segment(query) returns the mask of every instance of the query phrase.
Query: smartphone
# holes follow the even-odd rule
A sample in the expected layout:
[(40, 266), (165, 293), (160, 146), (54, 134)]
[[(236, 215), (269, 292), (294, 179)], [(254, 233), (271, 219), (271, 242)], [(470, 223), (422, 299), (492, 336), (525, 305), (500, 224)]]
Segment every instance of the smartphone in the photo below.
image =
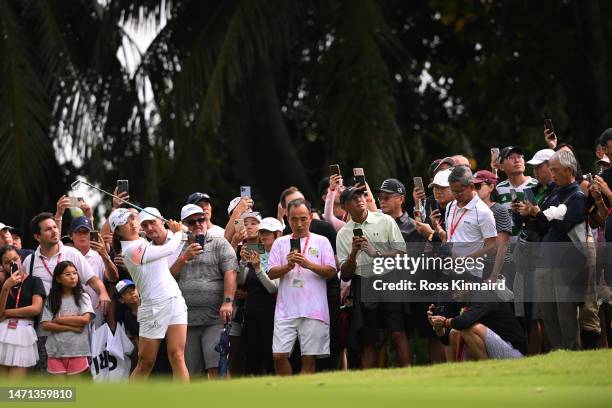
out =
[(593, 175), (590, 173), (588, 173), (584, 175), (584, 178), (591, 184), (593, 184)]
[(99, 232), (97, 231), (90, 231), (90, 241), (93, 241), (98, 242), (99, 240)]
[(265, 252), (265, 248), (263, 244), (261, 243), (247, 243), (247, 250), (249, 251), (256, 252), (260, 254), (264, 254)]
[(241, 230), (245, 228), (244, 221), (243, 219), (236, 219), (234, 224), (235, 228), (236, 232), (237, 231)]
[(512, 201), (513, 202), (514, 202), (518, 201), (518, 197), (517, 193), (515, 189), (510, 189), (510, 193)]
[(353, 229), (353, 232), (354, 236), (361, 237), (363, 237), (363, 233), (362, 229), (358, 228), (354, 228), (356, 229)]
[(421, 191), (425, 191), (423, 182), (422, 177), (414, 177), (413, 179), (414, 185), (415, 187), (420, 189)]
[(500, 155), (500, 149), (498, 148), (491, 148), (490, 151), (491, 157), (491, 161), (496, 163)]
[(205, 239), (205, 235), (201, 234), (199, 234), (195, 236), (195, 243), (199, 244), (202, 248), (204, 247)]
[(532, 204), (537, 204), (535, 195), (534, 194), (532, 189), (530, 188), (525, 188), (523, 191), (525, 199)]
[(436, 210), (439, 210), (439, 203), (435, 200), (433, 200), (430, 207), (429, 214)]
[(555, 132), (554, 129), (554, 127), (551, 119), (547, 118), (548, 119), (544, 119), (544, 124), (545, 128), (553, 133)]
[(353, 170), (353, 174), (355, 179), (355, 183), (361, 185), (361, 186), (365, 186), (366, 182), (365, 180), (365, 176), (363, 168), (354, 168)]
[(82, 202), (83, 202), (83, 198), (81, 197), (66, 197), (69, 199), (71, 208), (79, 208)]
[(445, 306), (439, 306), (435, 307), (432, 313), (433, 313), (433, 316), (444, 316), (445, 312)]
[(338, 164), (330, 164), (329, 167), (329, 175), (332, 176), (339, 176), (340, 174), (340, 165)]
[(15, 262), (11, 262), (11, 274), (12, 274), (16, 273), (19, 269), (18, 264)]
[(117, 192), (118, 194), (122, 193), (126, 192), (125, 193), (129, 194), (129, 184), (128, 180), (117, 180)]
[(240, 189), (240, 197), (247, 197), (251, 198), (252, 197), (251, 192), (251, 187), (249, 186), (241, 186)]
[(295, 238), (291, 238), (290, 241), (290, 252), (295, 252), (293, 251), (301, 252), (300, 238), (299, 240), (299, 238), (293, 239)]

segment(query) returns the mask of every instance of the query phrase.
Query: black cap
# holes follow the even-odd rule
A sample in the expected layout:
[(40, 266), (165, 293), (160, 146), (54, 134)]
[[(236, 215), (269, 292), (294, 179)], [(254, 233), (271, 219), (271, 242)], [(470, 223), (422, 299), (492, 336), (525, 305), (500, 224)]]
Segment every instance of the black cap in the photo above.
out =
[(186, 204), (196, 204), (202, 200), (206, 201), (211, 202), (210, 196), (208, 194), (199, 192), (195, 192), (190, 195), (189, 196)]
[(520, 154), (523, 155), (523, 150), (521, 147), (515, 146), (507, 146), (502, 149), (500, 153), (499, 159), (499, 163), (503, 162), (511, 153), (515, 153), (515, 152)]
[(23, 232), (21, 229), (14, 227), (10, 227), (9, 229), (10, 233), (19, 236), (20, 238), (24, 238)]
[(403, 184), (398, 179), (390, 178), (392, 179), (387, 179), (383, 181), (380, 188), (374, 190), (375, 193), (384, 192), (400, 194), (405, 196), (406, 190)]
[(365, 188), (358, 188), (351, 186), (345, 188), (340, 195), (340, 204), (342, 205), (347, 201), (351, 199), (356, 194), (362, 194), (366, 193)]

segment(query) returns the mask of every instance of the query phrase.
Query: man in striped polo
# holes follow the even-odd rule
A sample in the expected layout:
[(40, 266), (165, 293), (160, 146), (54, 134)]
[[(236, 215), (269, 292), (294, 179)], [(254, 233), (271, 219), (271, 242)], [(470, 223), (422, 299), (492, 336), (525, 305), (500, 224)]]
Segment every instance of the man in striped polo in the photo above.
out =
[[(496, 188), (499, 198), (499, 202), (511, 212), (511, 204), (513, 200), (511, 190), (516, 191), (516, 196), (519, 201), (524, 201), (524, 190), (527, 188), (535, 189), (538, 183), (536, 179), (525, 175), (525, 162), (522, 148), (515, 146), (508, 146), (501, 150), (499, 158), (499, 169), (506, 174), (507, 179), (499, 183)], [(520, 225), (513, 225), (512, 232), (511, 243), (515, 243), (517, 239), (520, 229)]]
[[(537, 179), (525, 175), (525, 162), (522, 148), (515, 146), (508, 146), (501, 150), (499, 158), (499, 169), (506, 174), (507, 179), (497, 185), (496, 189), (499, 196), (499, 203), (511, 211), (513, 195), (511, 190), (515, 190), (517, 201), (525, 201), (525, 189), (530, 188), (534, 191), (538, 184)], [(534, 310), (535, 304), (525, 303), (525, 298), (529, 296), (534, 286), (531, 276), (527, 276), (523, 273), (528, 269), (524, 262), (528, 261), (527, 256), (522, 256), (514, 251), (520, 248), (516, 246), (520, 232), (524, 225), (516, 225), (513, 218), (510, 242), (511, 257), (513, 264), (514, 276), (508, 277), (512, 284), (514, 294), (515, 314), (521, 322), (526, 333), (532, 332), (532, 320), (539, 318), (538, 310)]]

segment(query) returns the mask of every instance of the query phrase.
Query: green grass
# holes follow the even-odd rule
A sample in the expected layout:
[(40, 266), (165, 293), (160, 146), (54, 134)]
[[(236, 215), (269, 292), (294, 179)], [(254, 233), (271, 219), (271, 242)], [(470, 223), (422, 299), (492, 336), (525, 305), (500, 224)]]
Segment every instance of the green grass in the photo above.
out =
[[(75, 383), (73, 379), (68, 383), (31, 378), (26, 382), (31, 386), (35, 384), (77, 385), (77, 403), (53, 403), (54, 407), (66, 406), (101, 407), (109, 408), (162, 406), (170, 408), (197, 407), (270, 407), (274, 406), (319, 408), (324, 406), (345, 407), (366, 406), (370, 408), (387, 407), (451, 407), (461, 406), (493, 408), (511, 406), (563, 407), (570, 406), (612, 407), (612, 349), (586, 352), (556, 352), (548, 355), (510, 361), (490, 361), (408, 368), (331, 373), (283, 378), (275, 377), (246, 378), (227, 381), (197, 381), (186, 387), (156, 380), (141, 384), (97, 385), (85, 382)], [(19, 407), (42, 406), (22, 403)]]

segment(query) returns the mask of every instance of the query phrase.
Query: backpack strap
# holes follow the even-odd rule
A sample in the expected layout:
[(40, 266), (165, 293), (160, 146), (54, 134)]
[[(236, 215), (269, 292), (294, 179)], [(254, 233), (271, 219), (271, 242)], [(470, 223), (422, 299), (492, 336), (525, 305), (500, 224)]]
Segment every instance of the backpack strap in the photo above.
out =
[(31, 259), (29, 271), (29, 275), (32, 276), (33, 274), (33, 270), (35, 258), (34, 253), (30, 254)]

